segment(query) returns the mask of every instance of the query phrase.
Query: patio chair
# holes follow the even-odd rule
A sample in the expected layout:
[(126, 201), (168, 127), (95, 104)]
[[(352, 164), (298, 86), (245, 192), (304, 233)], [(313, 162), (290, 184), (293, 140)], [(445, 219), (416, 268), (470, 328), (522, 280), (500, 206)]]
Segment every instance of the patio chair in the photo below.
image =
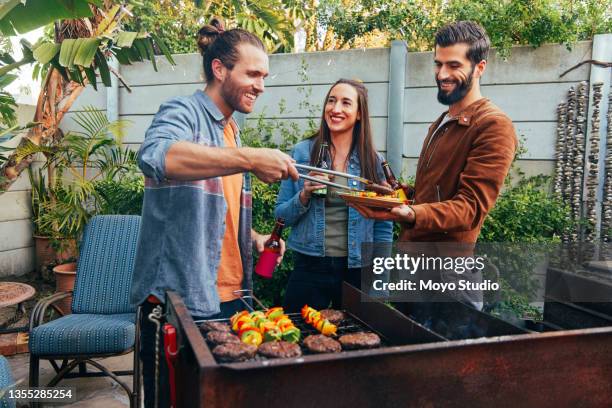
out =
[[(53, 303), (68, 296), (70, 292), (58, 293), (40, 301), (34, 308), (30, 322), (29, 348), (30, 352), (30, 370), (29, 379), (31, 387), (39, 386), (39, 363), (41, 359), (49, 360), (57, 373), (47, 386), (51, 388), (64, 378), (109, 376), (125, 389), (129, 397), (131, 407), (138, 407), (140, 384), (140, 367), (138, 357), (139, 341), (139, 310), (130, 305), (129, 296), (133, 273), (135, 253), (140, 223), (140, 216), (105, 215), (92, 217), (85, 229), (81, 243), (71, 310), (70, 314), (42, 324), (50, 306), (60, 313)], [(133, 369), (128, 371), (111, 371), (94, 359), (126, 354), (134, 350)], [(133, 375), (133, 385), (131, 389), (118, 376)], [(96, 367), (101, 372), (87, 372), (87, 364)], [(71, 371), (78, 366), (78, 372)], [(58, 366), (58, 359), (63, 362)]]
[(7, 393), (9, 388), (15, 385), (14, 384), (10, 365), (7, 360), (7, 359), (0, 355), (0, 408), (15, 408), (15, 400), (9, 399)]

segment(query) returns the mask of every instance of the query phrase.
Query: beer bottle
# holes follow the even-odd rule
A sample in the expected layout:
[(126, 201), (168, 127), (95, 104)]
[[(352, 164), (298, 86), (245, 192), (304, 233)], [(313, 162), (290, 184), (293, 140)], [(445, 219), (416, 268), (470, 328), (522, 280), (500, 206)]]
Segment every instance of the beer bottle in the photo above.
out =
[(272, 277), (274, 270), (276, 266), (277, 260), (280, 255), (281, 246), (280, 242), (284, 225), (284, 218), (278, 218), (271, 235), (264, 245), (264, 249), (260, 256), (255, 268), (255, 272), (262, 277), (268, 279)]
[(387, 161), (383, 161), (382, 164), (384, 174), (387, 182), (393, 190), (397, 192), (399, 199), (403, 201), (408, 201), (407, 197), (401, 185), (395, 176), (393, 172), (390, 167), (389, 163)]
[[(329, 149), (327, 142), (322, 142), (320, 148), (317, 162), (316, 167), (324, 169), (331, 169), (331, 163)], [(312, 196), (318, 198), (325, 198), (327, 194), (327, 187), (323, 187), (312, 192)]]

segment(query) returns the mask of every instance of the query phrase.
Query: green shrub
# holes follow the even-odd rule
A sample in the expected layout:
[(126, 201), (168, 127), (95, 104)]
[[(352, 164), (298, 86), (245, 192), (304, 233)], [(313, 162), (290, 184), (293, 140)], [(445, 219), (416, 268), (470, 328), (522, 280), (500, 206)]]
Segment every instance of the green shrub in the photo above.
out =
[(101, 198), (100, 209), (100, 214), (109, 214), (140, 215), (142, 212), (142, 207), (144, 195), (144, 179), (141, 175), (140, 177), (126, 178), (119, 180), (102, 180), (96, 183), (95, 188), (98, 194)]
[[(517, 243), (559, 243), (562, 235), (572, 227), (570, 209), (562, 201), (548, 193), (548, 185), (549, 177), (541, 175), (527, 178), (522, 176), (516, 185), (510, 187), (510, 178), (507, 184), (507, 188), (499, 197), (496, 204), (487, 217), (480, 234), (479, 242)], [(528, 318), (538, 320), (542, 318), (541, 311), (529, 303), (534, 299), (540, 284), (533, 274), (534, 268), (544, 260), (545, 255), (537, 250), (529, 250), (525, 245), (519, 246), (510, 245), (505, 247), (500, 256), (491, 256), (492, 262), (505, 272), (500, 279), (501, 285), (501, 301), (489, 305), (489, 312), (506, 320), (511, 320)]]
[(499, 197), (494, 207), (490, 212), (485, 221), (478, 242), (559, 242), (561, 235), (571, 227), (570, 209), (559, 199), (550, 195), (547, 190), (547, 184), (549, 177), (541, 175), (528, 178), (521, 178), (515, 186), (507, 188)]
[[(277, 196), (279, 189), (279, 184), (267, 185), (253, 177), (252, 192), (253, 190), (253, 229), (259, 233), (264, 234), (270, 234), (275, 224), (274, 211)], [(260, 277), (254, 273), (254, 295), (264, 302), (268, 307), (281, 305), (289, 275), (293, 268), (293, 261), (291, 251), (287, 251), (280, 266), (276, 268), (272, 279), (265, 279)], [(286, 242), (289, 232), (289, 228), (285, 228), (283, 232), (283, 238)], [(254, 250), (254, 262), (257, 262), (258, 256)]]

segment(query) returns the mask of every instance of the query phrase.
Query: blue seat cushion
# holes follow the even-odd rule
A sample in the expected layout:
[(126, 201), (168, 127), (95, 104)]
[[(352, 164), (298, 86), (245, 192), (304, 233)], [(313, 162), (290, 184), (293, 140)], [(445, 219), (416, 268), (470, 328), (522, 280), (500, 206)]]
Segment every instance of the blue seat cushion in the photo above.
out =
[[(14, 384), (10, 365), (6, 359), (0, 355), (0, 394), (8, 390), (8, 388), (13, 386)], [(4, 395), (0, 400), (0, 408), (11, 408), (15, 407), (15, 401), (8, 399), (7, 395)]]
[(42, 356), (80, 355), (118, 353), (125, 351), (134, 346), (135, 332), (135, 313), (126, 313), (124, 314), (103, 315), (89, 314), (73, 314), (65, 316), (34, 328), (30, 334), (29, 339), (30, 352), (35, 355)]

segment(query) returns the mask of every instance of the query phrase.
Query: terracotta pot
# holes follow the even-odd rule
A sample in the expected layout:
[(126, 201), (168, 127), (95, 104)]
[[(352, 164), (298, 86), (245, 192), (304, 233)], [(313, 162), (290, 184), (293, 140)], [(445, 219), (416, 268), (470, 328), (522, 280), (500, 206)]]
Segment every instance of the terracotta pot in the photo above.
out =
[(36, 260), (36, 271), (41, 272), (43, 268), (50, 264), (54, 262), (56, 257), (55, 252), (51, 245), (51, 241), (49, 237), (33, 236), (35, 242)]
[[(57, 265), (53, 269), (56, 279), (56, 292), (70, 291), (74, 289), (74, 287), (76, 276), (77, 264), (73, 262), (74, 263), (69, 263)], [(57, 302), (56, 305), (62, 310), (64, 314), (71, 314), (71, 309), (72, 295)]]
[[(35, 241), (36, 259), (36, 270), (40, 273), (49, 265), (55, 263), (61, 263), (71, 259), (76, 258), (77, 252), (75, 239), (58, 239), (60, 238), (53, 239), (49, 237), (37, 236), (33, 236)], [(56, 250), (51, 240), (60, 241), (60, 251)]]

